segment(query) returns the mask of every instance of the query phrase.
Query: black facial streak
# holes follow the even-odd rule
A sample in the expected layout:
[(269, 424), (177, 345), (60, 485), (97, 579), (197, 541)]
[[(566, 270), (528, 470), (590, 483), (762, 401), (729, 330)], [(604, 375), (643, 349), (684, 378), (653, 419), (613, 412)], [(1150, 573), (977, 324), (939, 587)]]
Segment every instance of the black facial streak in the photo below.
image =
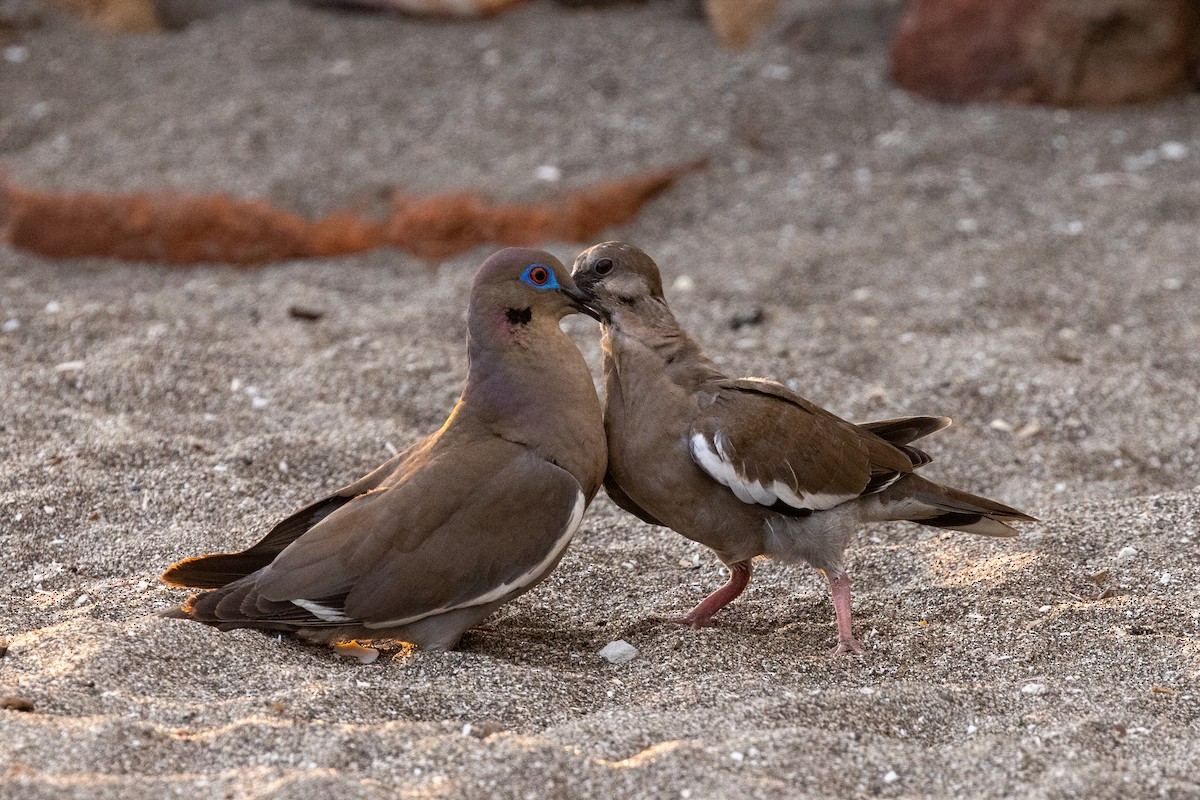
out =
[(513, 325), (527, 325), (532, 319), (531, 308), (515, 309), (517, 308), (509, 308), (505, 311), (509, 323)]

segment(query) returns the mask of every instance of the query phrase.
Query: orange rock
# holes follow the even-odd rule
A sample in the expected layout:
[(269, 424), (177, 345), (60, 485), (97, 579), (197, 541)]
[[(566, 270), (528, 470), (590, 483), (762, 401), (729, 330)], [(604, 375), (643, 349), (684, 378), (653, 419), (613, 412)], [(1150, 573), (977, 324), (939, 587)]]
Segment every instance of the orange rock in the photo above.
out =
[(226, 195), (186, 195), (172, 192), (117, 195), (39, 191), (0, 183), (0, 238), (14, 247), (54, 258), (97, 257), (178, 264), (219, 263), (253, 266), (287, 259), (337, 257), (389, 245), (434, 261), (484, 244), (527, 245), (551, 240), (586, 241), (608, 227), (629, 221), (646, 201), (672, 185), (682, 173), (701, 167), (697, 162), (584, 188), (555, 202), (496, 205), (471, 192), (395, 200), (386, 220), (370, 220), (342, 211), (312, 222), (261, 200), (239, 200)]
[(775, 17), (779, 4), (778, 0), (705, 0), (705, 10), (712, 28), (723, 46), (733, 49), (741, 49), (747, 46), (758, 34)]
[(997, 101), (1071, 106), (1105, 106), (1158, 99), (1189, 85), (1200, 48), (1200, 5), (1191, 0), (914, 0), (903, 18), (891, 47), (891, 76), (901, 87), (942, 102)]
[(55, 0), (59, 5), (96, 29), (106, 33), (144, 33), (162, 30), (153, 0)]

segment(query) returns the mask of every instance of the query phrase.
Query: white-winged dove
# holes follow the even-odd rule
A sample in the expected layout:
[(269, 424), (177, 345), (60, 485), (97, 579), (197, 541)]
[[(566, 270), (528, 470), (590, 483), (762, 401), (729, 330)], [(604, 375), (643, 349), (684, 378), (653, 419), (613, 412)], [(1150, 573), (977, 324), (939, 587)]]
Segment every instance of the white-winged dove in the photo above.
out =
[(356, 482), (288, 517), (246, 551), (189, 558), (170, 567), (162, 577), (167, 584), (208, 589), (167, 613), (227, 629), (243, 627), (290, 632), (316, 642), (335, 644), (361, 639), (397, 639), (435, 650), (454, 648), (465, 631), (545, 578), (561, 558), (605, 474), (606, 447), (599, 401), (585, 360), (560, 326), (562, 317), (580, 310), (595, 315), (561, 263), (547, 252), (509, 247), (493, 255), (482, 265), (474, 281), (468, 313), (468, 377), (460, 398), (443, 426)]
[(644, 252), (622, 242), (607, 242), (584, 251), (575, 261), (573, 275), (579, 288), (592, 295), (602, 318), (609, 465), (604, 487), (617, 505), (653, 524), (664, 525), (714, 550), (732, 572), (727, 583), (677, 621), (695, 627), (709, 626), (714, 613), (737, 597), (751, 580), (751, 559), (761, 555), (789, 562), (807, 562), (825, 574), (831, 587), (839, 640), (832, 652), (863, 651), (852, 633), (849, 581), (842, 557), (851, 534), (863, 523), (899, 520), (993, 536), (1017, 535), (1008, 522), (1036, 520), (1013, 508), (920, 478), (913, 471), (932, 459), (909, 443), (951, 424), (946, 417), (914, 417), (856, 425), (827, 412), (775, 382), (756, 378), (732, 379), (722, 373), (678, 323), (666, 303), (658, 267)]

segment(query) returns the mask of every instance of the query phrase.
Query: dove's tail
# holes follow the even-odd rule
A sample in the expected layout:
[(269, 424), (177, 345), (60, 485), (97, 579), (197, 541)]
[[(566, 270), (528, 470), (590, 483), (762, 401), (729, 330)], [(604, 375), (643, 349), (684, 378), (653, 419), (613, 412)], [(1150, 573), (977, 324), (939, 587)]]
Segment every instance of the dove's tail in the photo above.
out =
[(1036, 518), (995, 501), (931, 482), (910, 473), (876, 496), (882, 520), (909, 521), (924, 525), (998, 537), (1015, 537), (1019, 532), (1007, 523), (1018, 522), (1037, 522)]

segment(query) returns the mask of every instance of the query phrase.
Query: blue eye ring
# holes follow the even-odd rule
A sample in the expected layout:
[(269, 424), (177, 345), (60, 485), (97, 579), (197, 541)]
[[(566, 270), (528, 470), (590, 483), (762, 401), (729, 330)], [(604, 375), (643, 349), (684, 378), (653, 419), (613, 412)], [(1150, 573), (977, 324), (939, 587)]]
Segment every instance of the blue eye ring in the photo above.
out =
[(554, 271), (544, 264), (537, 263), (528, 265), (520, 277), (521, 280), (538, 290), (558, 289), (559, 285)]

